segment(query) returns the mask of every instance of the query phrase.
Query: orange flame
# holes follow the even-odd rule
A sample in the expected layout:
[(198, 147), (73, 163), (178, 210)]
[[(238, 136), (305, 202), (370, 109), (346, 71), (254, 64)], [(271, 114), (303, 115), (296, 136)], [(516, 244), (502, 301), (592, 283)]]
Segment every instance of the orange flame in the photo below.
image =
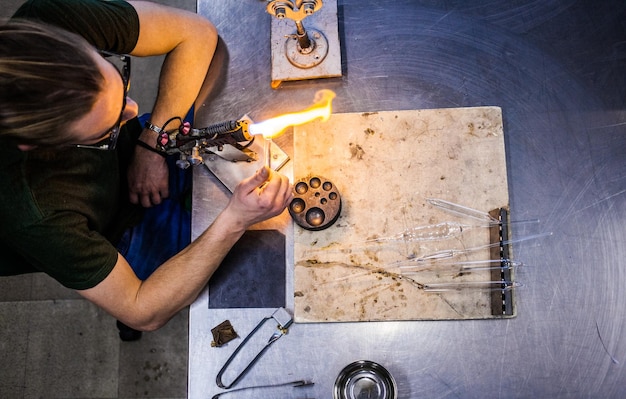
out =
[(334, 92), (330, 90), (321, 90), (316, 93), (314, 100), (314, 105), (303, 111), (281, 115), (259, 123), (254, 123), (249, 126), (249, 132), (254, 135), (257, 134), (262, 134), (264, 138), (271, 138), (277, 136), (283, 132), (287, 127), (292, 126), (301, 125), (319, 118), (325, 121), (330, 117), (332, 108), (331, 106), (332, 100), (335, 96)]

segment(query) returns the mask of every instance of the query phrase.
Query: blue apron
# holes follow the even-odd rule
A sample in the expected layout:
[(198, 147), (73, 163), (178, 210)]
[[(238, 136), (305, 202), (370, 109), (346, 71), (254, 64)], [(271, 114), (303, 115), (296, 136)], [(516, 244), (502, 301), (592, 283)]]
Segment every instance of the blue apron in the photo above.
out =
[[(139, 279), (144, 280), (148, 277), (163, 263), (175, 255), (191, 243), (191, 206), (192, 184), (192, 168), (180, 169), (175, 164), (177, 157), (168, 155), (167, 162), (169, 173), (169, 198), (163, 200), (161, 204), (146, 209), (142, 221), (135, 226), (126, 230), (117, 247), (118, 251), (126, 258)], [(144, 114), (138, 118), (142, 127), (149, 118), (150, 114)], [(193, 108), (184, 120), (192, 122), (193, 117)]]

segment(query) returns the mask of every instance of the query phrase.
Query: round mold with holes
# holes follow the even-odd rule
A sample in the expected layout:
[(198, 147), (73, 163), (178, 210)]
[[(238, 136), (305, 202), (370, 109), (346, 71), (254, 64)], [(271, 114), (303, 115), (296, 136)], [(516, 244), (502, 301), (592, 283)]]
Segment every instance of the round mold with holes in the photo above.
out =
[(341, 209), (341, 196), (336, 186), (328, 179), (322, 176), (316, 175), (310, 175), (296, 181), (293, 188), (294, 197), (288, 207), (288, 211), (295, 222), (304, 229), (316, 231), (324, 229), (331, 226), (339, 217)]

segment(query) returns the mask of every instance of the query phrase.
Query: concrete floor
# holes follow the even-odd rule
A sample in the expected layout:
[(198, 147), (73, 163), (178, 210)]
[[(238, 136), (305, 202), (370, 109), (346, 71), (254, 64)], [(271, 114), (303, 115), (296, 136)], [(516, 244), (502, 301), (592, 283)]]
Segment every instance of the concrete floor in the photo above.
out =
[[(0, 278), (0, 398), (185, 398), (187, 394), (188, 346), (188, 311), (183, 311), (157, 332), (145, 333), (140, 341), (128, 343), (119, 341), (115, 319), (45, 275), (36, 274)], [(147, 59), (133, 59), (133, 72), (130, 96), (140, 104), (140, 113), (149, 112), (154, 102), (161, 59), (156, 57)], [(2, 0), (0, 19), (8, 18), (19, 6), (23, 0)], [(195, 11), (196, 0), (158, 0), (155, 2)]]

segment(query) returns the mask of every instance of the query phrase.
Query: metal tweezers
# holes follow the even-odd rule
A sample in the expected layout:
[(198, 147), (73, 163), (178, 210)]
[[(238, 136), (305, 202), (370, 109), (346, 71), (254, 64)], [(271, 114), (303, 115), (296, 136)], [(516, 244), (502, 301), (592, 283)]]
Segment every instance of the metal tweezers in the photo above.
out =
[[(292, 316), (283, 308), (278, 308), (272, 315), (261, 320), (257, 326), (251, 331), (236, 349), (225, 363), (221, 370), (217, 373), (216, 382), (217, 386), (224, 389), (229, 389), (238, 383), (269, 348), (270, 346), (280, 338), (287, 333), (288, 327), (292, 324), (293, 320)], [(238, 376), (229, 384), (224, 384), (222, 381), (223, 374), (239, 352), (249, 340), (267, 321), (272, 319), (278, 322), (277, 331), (273, 333), (266, 344)]]

